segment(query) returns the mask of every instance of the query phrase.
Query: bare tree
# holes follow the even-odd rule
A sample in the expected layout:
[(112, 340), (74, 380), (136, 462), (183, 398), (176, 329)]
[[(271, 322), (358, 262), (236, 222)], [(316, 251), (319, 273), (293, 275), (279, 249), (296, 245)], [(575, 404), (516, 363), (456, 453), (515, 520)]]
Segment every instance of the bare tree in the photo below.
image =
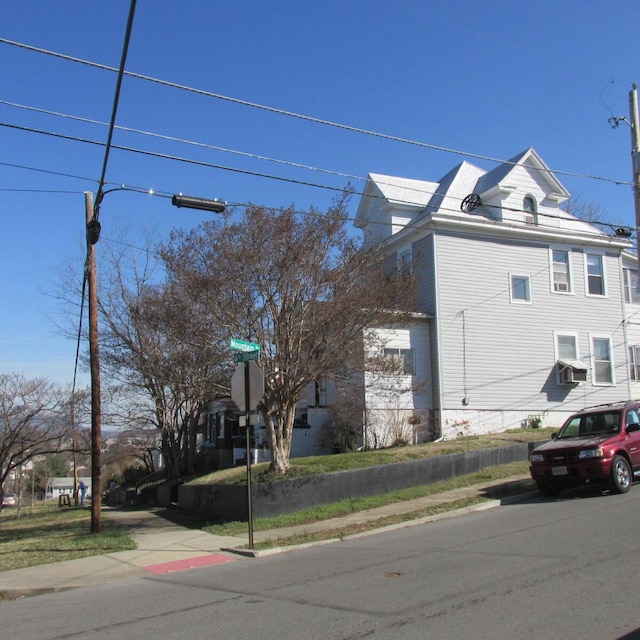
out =
[(41, 455), (70, 449), (71, 418), (70, 405), (71, 401), (70, 392), (42, 378), (28, 379), (19, 373), (0, 374), (0, 505), (4, 494), (3, 485), (13, 470), (19, 469), (28, 461)]
[(341, 373), (347, 364), (362, 363), (362, 333), (365, 328), (380, 323), (403, 322), (402, 312), (412, 306), (415, 284), (412, 275), (385, 263), (375, 250), (365, 250), (347, 234), (347, 197), (343, 197), (324, 213), (314, 209), (299, 213), (292, 208), (282, 210), (249, 205), (243, 213), (232, 211), (219, 220), (204, 223), (195, 231), (186, 232), (176, 231), (161, 253), (171, 280), (180, 284), (180, 290), (190, 293), (199, 317), (212, 318), (227, 336), (254, 341), (261, 345), (261, 364), (265, 373), (265, 393), (260, 408), (265, 420), (273, 470), (282, 474), (288, 470), (296, 406), (305, 387), (321, 377)]
[(196, 427), (209, 402), (227, 388), (229, 373), (216, 336), (217, 330), (206, 318), (200, 317), (179, 284), (169, 280), (158, 285), (148, 267), (126, 269), (124, 256), (112, 257), (109, 283), (103, 284), (104, 293), (100, 300), (102, 365), (106, 375), (113, 383), (112, 398), (116, 398), (109, 420), (128, 428), (134, 424), (152, 424), (160, 431), (160, 443), (170, 479), (193, 473), (196, 448)]

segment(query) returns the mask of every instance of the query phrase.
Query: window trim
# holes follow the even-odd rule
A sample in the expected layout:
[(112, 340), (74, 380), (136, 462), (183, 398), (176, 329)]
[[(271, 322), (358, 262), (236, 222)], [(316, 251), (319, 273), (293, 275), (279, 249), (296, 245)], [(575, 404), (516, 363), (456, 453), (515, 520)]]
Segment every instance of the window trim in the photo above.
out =
[[(608, 291), (606, 275), (606, 268), (605, 255), (603, 252), (595, 251), (584, 251), (584, 266), (585, 288), (585, 295), (590, 297), (599, 298), (604, 298), (608, 297)], [(601, 270), (600, 276), (602, 285), (602, 293), (594, 293), (590, 292), (588, 258), (590, 256), (598, 257), (600, 262)]]
[[(509, 282), (510, 302), (513, 304), (522, 304), (529, 305), (533, 304), (532, 285), (532, 280), (530, 274), (525, 274), (513, 272), (509, 272)], [(525, 299), (514, 297), (514, 291), (515, 289), (513, 279), (515, 278), (520, 278), (526, 281), (526, 292), (528, 297)]]
[[(572, 258), (572, 252), (571, 248), (558, 246), (549, 246), (549, 253), (550, 275), (550, 286), (552, 294), (569, 295), (574, 294), (573, 261)], [(567, 254), (567, 290), (565, 291), (556, 288), (556, 281), (555, 277), (556, 273), (554, 267), (556, 263), (554, 256), (554, 252), (561, 252)]]
[[(615, 368), (613, 348), (611, 335), (594, 333), (589, 335), (591, 368), (592, 372), (591, 381), (594, 386), (616, 386)], [(609, 370), (611, 380), (603, 382), (597, 380), (597, 373), (596, 362), (602, 362), (600, 361), (596, 361), (595, 354), (595, 340), (602, 340), (607, 342), (609, 355)]]

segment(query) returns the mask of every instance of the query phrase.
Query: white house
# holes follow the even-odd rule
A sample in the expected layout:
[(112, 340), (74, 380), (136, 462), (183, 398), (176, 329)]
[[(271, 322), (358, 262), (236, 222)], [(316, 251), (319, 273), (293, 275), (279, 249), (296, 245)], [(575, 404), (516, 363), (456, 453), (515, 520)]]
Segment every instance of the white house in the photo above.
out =
[[(407, 364), (402, 375), (414, 379), (410, 389), (380, 395), (374, 386), (366, 390), (365, 404), (369, 418), (382, 408), (408, 411), (436, 437), (453, 438), (459, 435), (500, 431), (542, 421), (542, 425), (559, 426), (567, 415), (585, 406), (621, 400), (640, 393), (640, 299), (637, 292), (637, 271), (630, 240), (582, 221), (559, 208), (570, 196), (533, 148), (488, 172), (465, 161), (436, 182), (370, 174), (357, 213), (356, 226), (364, 232), (366, 245), (379, 245), (390, 261), (411, 269), (419, 278), (421, 320), (401, 331), (389, 331), (385, 354)], [(633, 367), (627, 362), (633, 347)]]

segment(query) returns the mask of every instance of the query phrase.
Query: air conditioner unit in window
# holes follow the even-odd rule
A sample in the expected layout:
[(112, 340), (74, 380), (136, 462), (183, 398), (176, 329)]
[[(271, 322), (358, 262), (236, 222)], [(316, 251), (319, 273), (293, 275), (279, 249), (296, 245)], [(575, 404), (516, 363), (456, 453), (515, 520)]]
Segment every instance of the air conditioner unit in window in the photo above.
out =
[(555, 289), (556, 291), (567, 292), (568, 290), (568, 284), (564, 282), (557, 282), (555, 285)]
[(571, 367), (563, 367), (560, 371), (560, 379), (563, 384), (575, 384), (587, 381), (587, 369), (578, 369)]

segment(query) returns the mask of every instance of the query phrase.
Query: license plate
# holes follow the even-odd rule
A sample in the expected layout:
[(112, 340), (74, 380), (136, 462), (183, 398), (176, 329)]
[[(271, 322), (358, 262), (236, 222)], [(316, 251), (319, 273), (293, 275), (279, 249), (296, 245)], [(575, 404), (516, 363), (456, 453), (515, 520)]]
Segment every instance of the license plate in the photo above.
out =
[(552, 475), (557, 476), (567, 475), (568, 474), (567, 467), (565, 466), (554, 466), (556, 467), (552, 467)]

